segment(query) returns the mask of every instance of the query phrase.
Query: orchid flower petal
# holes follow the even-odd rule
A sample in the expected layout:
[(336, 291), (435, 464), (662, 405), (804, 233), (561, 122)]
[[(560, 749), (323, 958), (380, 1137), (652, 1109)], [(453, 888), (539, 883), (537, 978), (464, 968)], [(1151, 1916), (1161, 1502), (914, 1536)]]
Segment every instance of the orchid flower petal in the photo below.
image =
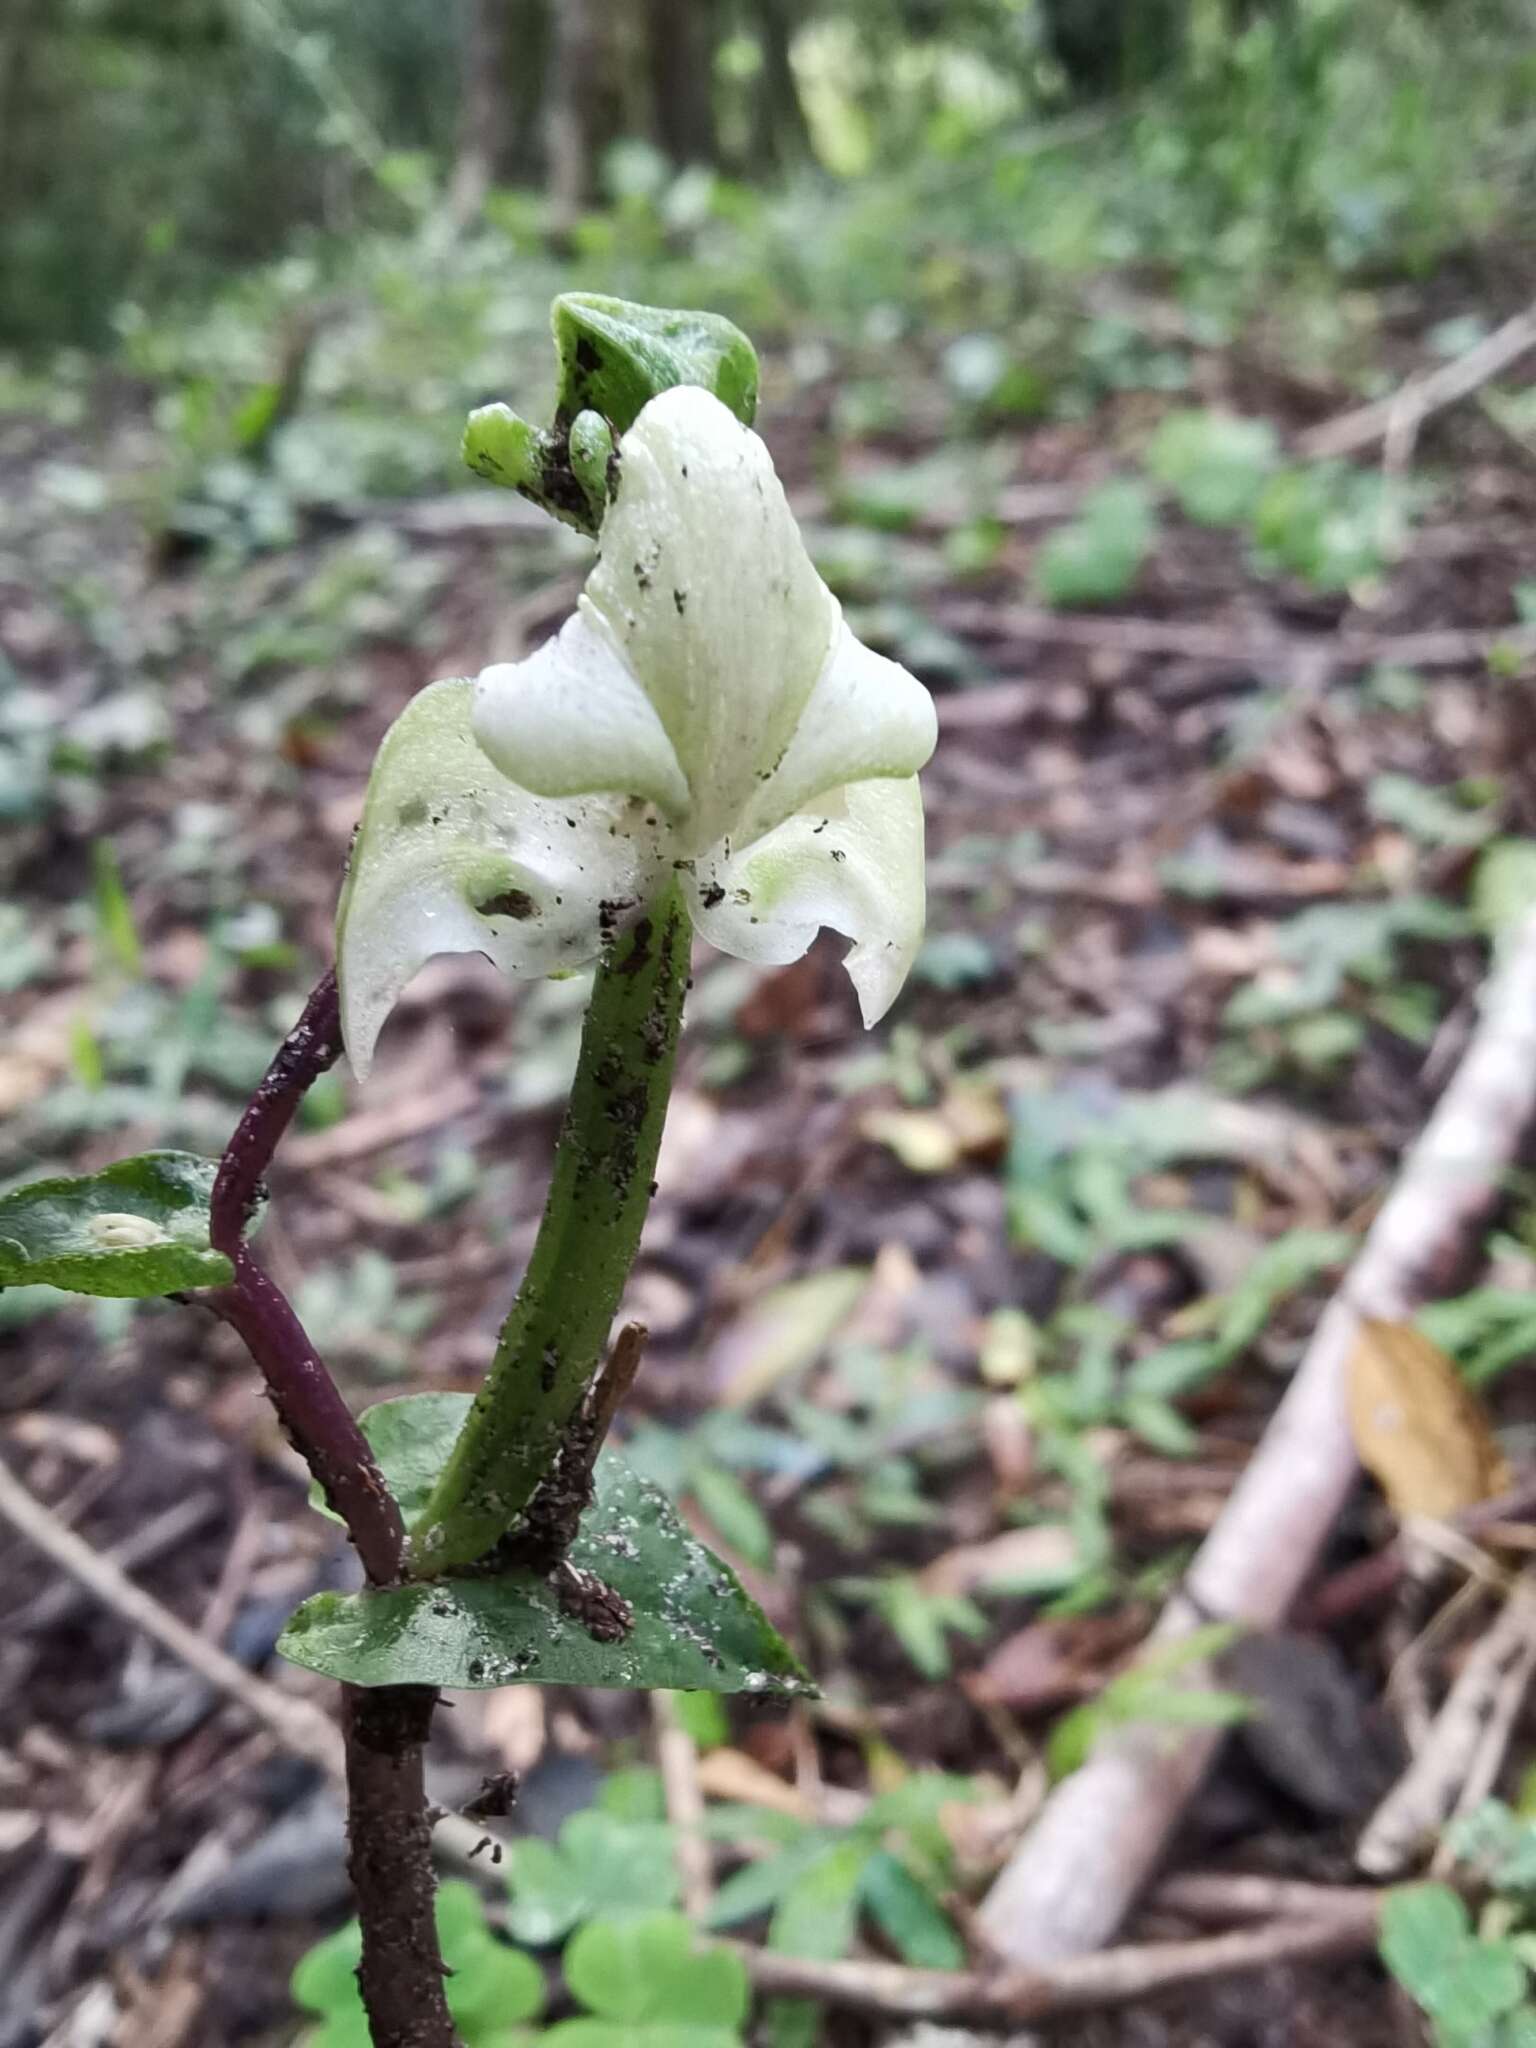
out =
[(608, 935), (651, 895), (661, 870), (659, 841), (640, 802), (619, 798), (537, 798), (504, 779), (477, 744), (471, 731), (472, 681), (456, 679), (435, 683), (418, 694), (388, 731), (374, 763), (338, 919), (338, 963), (344, 1040), (359, 1078), (367, 1073), (382, 1022), (425, 960), (439, 953), (483, 952), (510, 978), (536, 977), (577, 967), (595, 958)]
[[(814, 570), (763, 443), (709, 392), (682, 385), (651, 400), (620, 444), (617, 493), (602, 523), (602, 551), (582, 603), (582, 617), (629, 666), (671, 742), (691, 796), (681, 850), (690, 855), (720, 839), (790, 742), (835, 636), (839, 606)], [(539, 730), (496, 738), (496, 759), (511, 777), (542, 793), (575, 786), (563, 764), (585, 758), (589, 703), (581, 686), (541, 707)], [(635, 781), (606, 767), (586, 788), (633, 788)], [(677, 813), (655, 779), (646, 791)]]
[(661, 805), (672, 818), (687, 816), (690, 800), (689, 785), (657, 712), (598, 617), (585, 608), (525, 661), (488, 667), (475, 684), (473, 735), (493, 763), (521, 787), (545, 797), (606, 791), (638, 795)]
[(745, 850), (732, 856), (723, 849), (698, 862), (688, 888), (699, 935), (724, 952), (761, 965), (782, 965), (803, 955), (824, 925), (854, 940), (844, 963), (855, 988), (866, 1027), (886, 1014), (903, 984), (922, 938), (925, 908), (923, 810), (917, 779), (912, 777), (854, 782), (789, 818)]
[(760, 782), (731, 836), (742, 848), (829, 789), (866, 780), (911, 777), (929, 760), (937, 739), (937, 720), (932, 698), (920, 682), (897, 663), (864, 646), (840, 618), (830, 653), (781, 760), (768, 778)]

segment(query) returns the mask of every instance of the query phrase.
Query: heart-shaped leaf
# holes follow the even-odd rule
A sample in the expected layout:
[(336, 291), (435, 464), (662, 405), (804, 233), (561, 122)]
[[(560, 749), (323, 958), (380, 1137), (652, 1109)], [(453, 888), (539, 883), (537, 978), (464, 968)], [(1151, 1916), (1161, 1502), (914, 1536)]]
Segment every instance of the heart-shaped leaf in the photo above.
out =
[[(360, 1424), (408, 1526), (421, 1514), (472, 1403), (472, 1396), (454, 1391), (403, 1396), (374, 1404), (360, 1415)], [(310, 1505), (333, 1520), (339, 1521), (316, 1484), (310, 1487)]]
[(48, 1179), (27, 1185), (0, 1199), (0, 1287), (42, 1284), (93, 1296), (149, 1298), (226, 1284), (234, 1276), (230, 1260), (209, 1244), (209, 1204), (217, 1171), (215, 1162), (184, 1153), (162, 1150), (123, 1160), (90, 1177)]
[(533, 1947), (546, 1947), (560, 1940), (579, 1924), (599, 1918), (623, 1918), (674, 1905), (679, 1887), (673, 1832), (665, 1820), (628, 1821), (597, 1808), (575, 1814), (561, 1829), (558, 1844), (534, 1838), (518, 1841), (510, 1850), (509, 1883), (512, 1895), (509, 1926), (515, 1938)]
[(571, 1991), (595, 2016), (562, 2022), (543, 2037), (554, 2048), (690, 2048), (739, 2048), (750, 1999), (744, 1965), (726, 1950), (706, 1946), (683, 1916), (664, 1913), (620, 1922), (599, 1919), (577, 1932), (565, 1951), (563, 1966)]
[[(697, 1542), (665, 1496), (609, 1453), (598, 1461), (594, 1497), (568, 1559), (582, 1579), (611, 1590), (633, 1613), (632, 1625), (616, 1636), (603, 1617), (583, 1618), (582, 1601), (526, 1569), (438, 1578), (380, 1592), (316, 1594), (296, 1612), (279, 1646), (292, 1662), (360, 1686), (410, 1683), (478, 1690), (520, 1682), (803, 1696), (815, 1690), (801, 1665), (729, 1568)], [(361, 1421), (407, 1518), (424, 1502), (470, 1404), (469, 1395), (436, 1393), (377, 1404)]]

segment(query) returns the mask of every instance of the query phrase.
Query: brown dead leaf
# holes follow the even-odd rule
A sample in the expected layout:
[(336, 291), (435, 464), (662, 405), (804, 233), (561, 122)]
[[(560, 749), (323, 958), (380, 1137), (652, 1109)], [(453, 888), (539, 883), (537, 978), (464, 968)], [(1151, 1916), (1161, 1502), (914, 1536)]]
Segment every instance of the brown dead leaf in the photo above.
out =
[(861, 1135), (887, 1147), (913, 1173), (932, 1174), (950, 1172), (966, 1160), (996, 1161), (1006, 1147), (1010, 1129), (1008, 1113), (1000, 1095), (991, 1088), (956, 1084), (936, 1107), (929, 1109), (871, 1111), (860, 1120)]
[(850, 1318), (870, 1285), (870, 1269), (844, 1267), (813, 1273), (780, 1284), (759, 1297), (716, 1342), (709, 1369), (719, 1399), (727, 1406), (747, 1407), (815, 1361)]
[(540, 1687), (505, 1687), (482, 1694), (467, 1695), (467, 1700), (484, 1700), (479, 1732), (482, 1741), (501, 1761), (506, 1769), (522, 1774), (530, 1772), (543, 1753), (547, 1737), (547, 1723), (544, 1696)]
[(1508, 1469), (1483, 1410), (1449, 1357), (1409, 1324), (1364, 1317), (1347, 1369), (1347, 1397), (1350, 1426), (1361, 1461), (1377, 1480), (1397, 1516), (1446, 1519), (1508, 1487)]
[(966, 1595), (982, 1587), (1006, 1592), (1013, 1585), (1034, 1585), (1069, 1575), (1077, 1561), (1077, 1547), (1071, 1531), (1063, 1524), (1042, 1524), (1034, 1526), (1010, 1529), (987, 1541), (959, 1546), (941, 1555), (922, 1570), (918, 1579), (925, 1590), (933, 1594)]
[(787, 1037), (804, 1041), (815, 1036), (821, 1028), (826, 1001), (826, 959), (820, 949), (814, 949), (800, 959), (757, 980), (751, 994), (738, 1007), (733, 1020), (739, 1033), (747, 1039), (779, 1041)]
[(1081, 1699), (1100, 1689), (1109, 1671), (1145, 1633), (1145, 1617), (1132, 1609), (1117, 1615), (1061, 1617), (1033, 1622), (1000, 1642), (980, 1669), (961, 1678), (961, 1688), (977, 1703), (1001, 1705), (1021, 1714), (1040, 1713)]
[(815, 1808), (802, 1792), (740, 1750), (726, 1747), (712, 1751), (699, 1759), (698, 1778), (701, 1789), (708, 1797), (755, 1806), (800, 1820), (813, 1821), (816, 1817)]

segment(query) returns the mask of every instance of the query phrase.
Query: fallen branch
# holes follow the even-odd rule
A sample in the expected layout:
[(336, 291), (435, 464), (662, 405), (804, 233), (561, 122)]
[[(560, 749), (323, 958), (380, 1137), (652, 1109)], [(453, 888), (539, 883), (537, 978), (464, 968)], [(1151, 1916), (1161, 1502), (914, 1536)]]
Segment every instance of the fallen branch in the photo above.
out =
[[(1288, 1390), (1188, 1576), (1189, 1597), (1175, 1595), (1154, 1634), (1163, 1645), (1212, 1615), (1267, 1629), (1285, 1620), (1359, 1474), (1343, 1396), (1346, 1365), (1363, 1316), (1399, 1320), (1436, 1293), (1495, 1199), (1503, 1170), (1536, 1110), (1536, 917), (1534, 913), (1512, 937), (1504, 964), (1487, 986), (1482, 1016), (1460, 1065), (1371, 1228), (1338, 1296), (1327, 1307)], [(1137, 1727), (1108, 1739), (1055, 1791), (995, 1884), (979, 1916), (990, 1942), (1009, 1961), (1036, 1966), (1099, 1948), (1111, 1937), (1161, 1857), (1188, 1800), (1214, 1757), (1222, 1735), (1217, 1729)]]
[(1403, 467), (1420, 427), (1428, 416), (1476, 392), (1536, 346), (1536, 307), (1536, 303), (1521, 311), (1468, 350), (1430, 372), (1413, 377), (1392, 394), (1345, 413), (1302, 434), (1296, 446), (1309, 460), (1352, 455), (1382, 440), (1395, 445), (1396, 466)]
[(1352, 1902), (1328, 1914), (1186, 1941), (1132, 1945), (1025, 1970), (957, 1972), (926, 1971), (874, 1960), (812, 1961), (732, 1943), (760, 1992), (808, 1997), (892, 2017), (1018, 2024), (1056, 2015), (1133, 2002), (1194, 1983), (1287, 1962), (1338, 1958), (1370, 1951), (1378, 1935), (1379, 1895), (1361, 1890), (1346, 1895)]

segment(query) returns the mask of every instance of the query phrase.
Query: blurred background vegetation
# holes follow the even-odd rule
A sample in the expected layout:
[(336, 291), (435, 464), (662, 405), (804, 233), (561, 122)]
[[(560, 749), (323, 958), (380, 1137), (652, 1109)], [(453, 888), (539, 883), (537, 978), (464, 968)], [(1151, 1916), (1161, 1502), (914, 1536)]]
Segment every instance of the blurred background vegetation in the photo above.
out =
[[(0, 35), (0, 346), (131, 343), (172, 306), (202, 301), (232, 274), (290, 296), (399, 276), (402, 236), (416, 278), (544, 301), (551, 253), (573, 259), (587, 281), (711, 299), (759, 328), (822, 314), (938, 318), (1036, 309), (1060, 278), (1133, 263), (1171, 269), (1213, 317), (1231, 314), (1310, 274), (1345, 280), (1424, 270), (1529, 221), (1536, 117), (1536, 19), (1528, 0), (844, 0), (220, 0), (3, 0)], [(458, 298), (443, 308), (453, 326), (475, 310)]]

